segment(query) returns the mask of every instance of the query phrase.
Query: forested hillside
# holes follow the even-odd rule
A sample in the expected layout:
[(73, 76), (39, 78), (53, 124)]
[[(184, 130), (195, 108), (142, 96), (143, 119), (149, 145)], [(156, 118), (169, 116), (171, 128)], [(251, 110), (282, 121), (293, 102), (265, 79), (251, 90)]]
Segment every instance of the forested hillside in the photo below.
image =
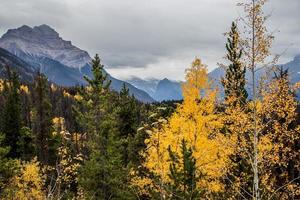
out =
[[(97, 53), (92, 60), (91, 76), (83, 76), (86, 84), (72, 87), (59, 86), (50, 82), (44, 74), (34, 72), (32, 81), (27, 82), (21, 79), (23, 71), (18, 69), (18, 65), (3, 67), (3, 78), (0, 82), (0, 198), (17, 200), (66, 199), (132, 200), (136, 199), (179, 200), (218, 199), (293, 200), (300, 199), (300, 108), (296, 93), (300, 84), (291, 84), (288, 69), (277, 65), (278, 56), (273, 57), (270, 51), (274, 38), (266, 25), (267, 18), (262, 11), (267, 0), (246, 0), (241, 6), (244, 12), (242, 18), (233, 22), (226, 35), (226, 45), (223, 51), (226, 55), (225, 74), (221, 81), (221, 88), (217, 88), (209, 77), (207, 67), (199, 58), (195, 58), (186, 70), (185, 80), (182, 84), (183, 100), (158, 103), (143, 103), (130, 94), (125, 83), (119, 93), (111, 89), (111, 82)], [(255, 80), (259, 70), (266, 66), (274, 66), (264, 71), (259, 81)], [(246, 70), (250, 71), (252, 79), (246, 83)], [(220, 89), (225, 92), (225, 98), (220, 98)], [(247, 84), (252, 85), (250, 90), (246, 88)]]

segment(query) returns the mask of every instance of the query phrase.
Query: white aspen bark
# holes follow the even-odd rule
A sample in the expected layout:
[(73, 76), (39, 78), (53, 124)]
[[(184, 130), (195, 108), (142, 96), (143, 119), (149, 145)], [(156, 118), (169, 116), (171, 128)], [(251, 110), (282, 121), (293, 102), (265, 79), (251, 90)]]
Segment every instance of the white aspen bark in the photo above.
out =
[(260, 200), (259, 182), (258, 163), (258, 137), (257, 126), (257, 122), (256, 117), (257, 119), (256, 106), (256, 94), (255, 75), (255, 41), (256, 37), (255, 32), (255, 0), (252, 0), (253, 11), (252, 12), (252, 65), (251, 69), (252, 75), (252, 80), (253, 100), (254, 104), (253, 117), (254, 122), (253, 133), (253, 155), (253, 191), (253, 198), (256, 200)]

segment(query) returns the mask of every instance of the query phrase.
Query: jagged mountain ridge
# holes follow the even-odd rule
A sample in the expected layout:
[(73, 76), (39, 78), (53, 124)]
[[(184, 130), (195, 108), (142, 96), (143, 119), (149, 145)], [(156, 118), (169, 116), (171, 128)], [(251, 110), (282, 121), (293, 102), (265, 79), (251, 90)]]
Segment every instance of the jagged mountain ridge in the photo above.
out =
[[(300, 55), (296, 55), (293, 60), (284, 64), (279, 64), (276, 66), (281, 67), (285, 70), (288, 70), (291, 84), (294, 84), (300, 81)], [(218, 67), (209, 73), (209, 77), (213, 80), (218, 87), (221, 88), (221, 84), (220, 82), (221, 78), (225, 76), (225, 70), (222, 68)], [(267, 72), (271, 71), (271, 74), (267, 74), (270, 76), (274, 76), (274, 72), (272, 72), (272, 69), (267, 67), (256, 72), (256, 76), (255, 78), (258, 82), (260, 78), (260, 77), (266, 74)], [(251, 94), (251, 88), (250, 84), (252, 77), (252, 76), (249, 70), (247, 70), (246, 73), (246, 79), (247, 85), (246, 83), (246, 88), (249, 94)]]
[(24, 25), (19, 28), (9, 30), (1, 37), (0, 42), (1, 47), (8, 50), (12, 53), (18, 56), (23, 53), (40, 57), (46, 57), (57, 61), (69, 67), (75, 68), (79, 68), (83, 67), (86, 63), (90, 62), (91, 59), (88, 53), (72, 45), (71, 41), (67, 41), (63, 40), (55, 30), (48, 25), (44, 25), (36, 26), (32, 28), (28, 26)]
[(133, 76), (126, 80), (126, 81), (130, 83), (136, 87), (145, 91), (146, 92), (153, 98), (154, 95), (156, 91), (156, 88), (160, 80), (152, 78), (150, 79), (146, 79), (146, 80)]
[[(177, 100), (182, 99), (181, 83), (177, 81), (171, 81), (167, 79), (159, 80), (155, 79), (145, 80), (134, 77), (133, 79), (129, 79), (128, 82), (132, 83), (136, 87), (143, 90), (147, 91), (154, 99), (158, 101), (169, 100)], [(288, 69), (290, 80), (292, 84), (300, 82), (300, 55), (297, 55), (293, 60), (285, 64), (277, 65), (282, 66), (284, 70)], [(221, 91), (221, 96), (223, 96), (222, 86), (220, 82), (221, 78), (225, 76), (225, 70), (219, 67), (209, 72), (209, 77), (213, 82), (214, 85), (218, 87)], [(267, 69), (259, 71), (256, 78), (258, 80), (261, 75), (265, 74)], [(246, 73), (246, 80), (251, 80), (251, 74), (248, 70)], [(250, 84), (246, 84), (246, 88), (250, 95), (251, 93)], [(151, 85), (151, 92), (148, 92)], [(272, 72), (270, 75), (273, 76)], [(248, 96), (251, 98), (251, 95)]]
[[(82, 50), (77, 47), (73, 46), (71, 42), (63, 40), (54, 29), (46, 25), (36, 26), (32, 28), (25, 25), (19, 28), (8, 30), (0, 39), (0, 47), (5, 49), (33, 67), (35, 71), (39, 71), (45, 74), (49, 80), (57, 84), (65, 86), (70, 86), (86, 84), (85, 80), (83, 78), (84, 75), (91, 76), (91, 65), (90, 67), (91, 58), (87, 52)], [(146, 102), (153, 102), (154, 100), (144, 91), (136, 88), (130, 84), (114, 78), (108, 74), (110, 80), (112, 80), (111, 89), (118, 91), (122, 88), (123, 82), (128, 87), (131, 94), (141, 101)]]
[(181, 100), (182, 98), (181, 83), (177, 81), (170, 80), (166, 78), (161, 80), (155, 79), (149, 79), (145, 80), (135, 77), (133, 77), (127, 80), (127, 81), (136, 87), (145, 91), (154, 99), (157, 101), (174, 100)]

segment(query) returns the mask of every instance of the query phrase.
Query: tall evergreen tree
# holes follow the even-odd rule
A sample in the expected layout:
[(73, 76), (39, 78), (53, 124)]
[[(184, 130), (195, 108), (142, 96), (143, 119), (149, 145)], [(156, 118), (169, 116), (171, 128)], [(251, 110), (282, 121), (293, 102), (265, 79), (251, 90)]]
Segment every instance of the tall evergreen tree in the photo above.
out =
[(76, 97), (77, 99), (77, 104), (74, 108), (80, 127), (87, 135), (87, 151), (84, 163), (80, 171), (79, 180), (79, 185), (87, 192), (88, 196), (91, 196), (97, 199), (126, 199), (127, 194), (125, 188), (129, 186), (125, 184), (126, 174), (121, 163), (120, 142), (118, 137), (116, 110), (116, 106), (113, 99), (113, 93), (109, 92), (110, 81), (104, 71), (98, 55), (96, 55), (92, 62), (92, 66), (93, 78), (84, 77), (88, 83), (88, 86), (80, 90)]
[[(86, 81), (87, 81), (89, 86), (93, 89), (95, 93), (101, 94), (109, 91), (110, 83), (111, 85), (111, 80), (108, 80), (108, 76), (104, 71), (104, 65), (101, 64), (101, 61), (97, 53), (95, 57), (92, 61), (92, 72), (94, 77), (92, 79), (86, 76), (84, 77)], [(95, 97), (99, 97), (98, 95)]]
[(34, 95), (33, 100), (34, 104), (34, 108), (33, 131), (34, 129), (36, 143), (38, 159), (44, 164), (48, 164), (49, 160), (49, 143), (51, 139), (51, 131), (52, 123), (51, 110), (52, 106), (49, 99), (49, 87), (47, 79), (45, 75), (38, 73), (35, 79), (34, 84)]
[(125, 167), (126, 166), (127, 166), (131, 160), (132, 154), (128, 151), (130, 151), (130, 143), (132, 142), (135, 135), (137, 131), (138, 121), (138, 114), (136, 106), (136, 102), (134, 97), (130, 96), (129, 91), (129, 90), (124, 83), (119, 95), (119, 109), (117, 113), (118, 117), (118, 130), (122, 145), (122, 161)]
[(4, 141), (5, 139), (5, 135), (1, 133), (0, 134), (0, 197), (2, 200), (2, 196), (3, 190), (9, 182), (9, 180), (13, 175), (15, 173), (15, 169), (17, 166), (15, 159), (11, 159), (7, 156), (10, 151), (10, 147), (6, 146), (5, 145)]
[(231, 30), (228, 35), (229, 35), (226, 46), (227, 51), (227, 55), (226, 57), (227, 59), (230, 63), (227, 69), (226, 68), (226, 73), (225, 78), (222, 78), (222, 84), (224, 88), (225, 92), (225, 97), (226, 99), (230, 97), (235, 97), (235, 103), (245, 104), (246, 100), (248, 96), (247, 92), (245, 88), (246, 81), (245, 78), (246, 69), (243, 65), (241, 61), (242, 51), (240, 47), (239, 48), (240, 38), (239, 33), (236, 25), (233, 21), (232, 23)]
[[(225, 113), (226, 113), (224, 122), (225, 128), (230, 134), (235, 134), (230, 129), (235, 122), (231, 120), (231, 113), (232, 109), (237, 110), (240, 108), (239, 112), (245, 112), (246, 101), (248, 96), (248, 94), (245, 88), (246, 81), (245, 79), (246, 67), (242, 64), (241, 60), (242, 54), (242, 49), (238, 46), (240, 46), (240, 38), (239, 33), (237, 29), (237, 25), (233, 22), (232, 23), (231, 29), (228, 35), (226, 47), (227, 53), (226, 59), (230, 62), (228, 68), (227, 66), (225, 77), (221, 81), (224, 88), (225, 96), (225, 102), (227, 106)], [(239, 132), (237, 139), (237, 145), (234, 154), (229, 157), (234, 164), (229, 169), (225, 179), (226, 185), (226, 190), (229, 191), (229, 196), (232, 196), (232, 193), (236, 193), (237, 196), (234, 196), (234, 198), (239, 199), (241, 193), (243, 196), (247, 196), (244, 191), (251, 188), (252, 172), (251, 164), (246, 160), (240, 149), (246, 149), (240, 144), (243, 144), (243, 135), (247, 135), (248, 133)], [(239, 188), (236, 188), (236, 185), (239, 185)], [(239, 184), (231, 184), (237, 182)], [(225, 198), (229, 198), (227, 195)]]
[(8, 92), (7, 93), (6, 101), (3, 113), (2, 128), (2, 132), (5, 134), (4, 145), (10, 147), (10, 150), (7, 155), (10, 157), (14, 158), (18, 158), (19, 157), (18, 146), (18, 142), (19, 142), (22, 123), (21, 122), (21, 111), (20, 92), (19, 90), (20, 86), (20, 82), (18, 74), (16, 72), (12, 71), (8, 68), (7, 67), (8, 76), (8, 80), (4, 83), (5, 89), (4, 87), (4, 92)]

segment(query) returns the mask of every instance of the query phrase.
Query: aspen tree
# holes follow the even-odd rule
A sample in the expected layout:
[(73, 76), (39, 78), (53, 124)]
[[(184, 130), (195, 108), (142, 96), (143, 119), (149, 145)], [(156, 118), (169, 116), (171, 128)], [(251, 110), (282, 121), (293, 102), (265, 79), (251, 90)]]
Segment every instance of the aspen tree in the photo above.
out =
[(258, 146), (260, 138), (258, 119), (257, 106), (258, 96), (256, 80), (256, 73), (259, 69), (264, 67), (269, 64), (266, 60), (270, 55), (270, 48), (272, 44), (273, 37), (268, 31), (265, 24), (268, 17), (264, 13), (262, 9), (265, 4), (268, 0), (246, 0), (246, 3), (239, 3), (243, 8), (246, 15), (240, 18), (240, 21), (243, 22), (244, 26), (243, 36), (241, 42), (243, 50), (244, 58), (244, 62), (251, 73), (251, 78), (250, 82), (252, 87), (251, 95), (253, 104), (251, 114), (252, 112), (253, 128), (252, 132), (253, 136), (253, 150), (252, 155), (253, 167), (253, 198), (257, 200), (261, 199), (260, 195), (261, 191), (259, 180), (259, 168), (258, 157), (259, 153)]

